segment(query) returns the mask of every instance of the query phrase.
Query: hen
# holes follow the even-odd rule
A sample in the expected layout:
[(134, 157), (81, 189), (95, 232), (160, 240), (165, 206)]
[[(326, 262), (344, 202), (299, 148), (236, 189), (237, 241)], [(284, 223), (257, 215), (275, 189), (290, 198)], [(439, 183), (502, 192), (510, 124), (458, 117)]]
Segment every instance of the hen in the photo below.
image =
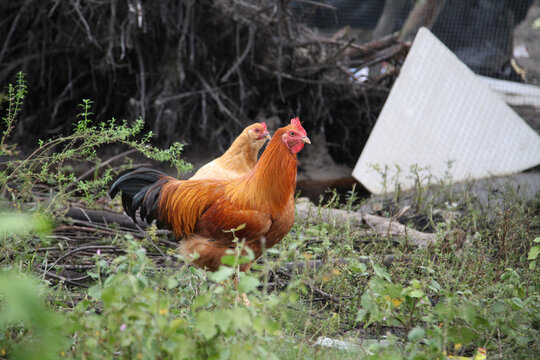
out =
[(204, 179), (221, 179), (226, 180), (236, 178), (246, 174), (256, 165), (258, 152), (270, 136), (265, 122), (253, 124), (245, 128), (239, 136), (234, 141), (226, 152), (221, 156), (217, 158), (200, 168), (189, 180)]
[[(140, 216), (149, 223), (156, 219), (158, 227), (168, 227), (180, 240), (180, 250), (183, 256), (197, 266), (213, 271), (219, 268), (222, 256), (235, 247), (234, 235), (226, 230), (238, 229), (235, 233), (254, 253), (256, 258), (260, 257), (264, 248), (270, 248), (282, 239), (290, 230), (293, 224), (295, 215), (294, 198), (297, 170), (297, 153), (310, 141), (298, 118), (294, 118), (289, 125), (278, 129), (253, 169), (242, 177), (230, 180), (177, 180), (158, 171), (146, 168), (135, 169), (123, 174), (115, 181), (110, 190), (110, 195), (112, 199), (122, 190), (122, 202), (126, 213), (135, 220), (136, 211), (140, 208)], [(247, 270), (251, 264), (244, 264), (242, 270)], [(241, 224), (246, 225), (239, 230)]]

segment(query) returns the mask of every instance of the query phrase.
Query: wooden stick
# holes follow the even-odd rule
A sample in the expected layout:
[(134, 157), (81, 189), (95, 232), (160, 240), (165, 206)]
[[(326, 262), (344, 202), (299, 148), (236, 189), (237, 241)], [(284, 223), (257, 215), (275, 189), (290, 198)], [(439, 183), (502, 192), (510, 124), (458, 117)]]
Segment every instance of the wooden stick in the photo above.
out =
[(44, 271), (45, 276), (51, 277), (55, 279), (60, 280), (73, 285), (81, 287), (87, 288), (90, 286), (80, 283), (76, 282), (76, 280), (83, 280), (89, 277), (90, 276), (86, 276), (72, 280), (63, 276), (60, 276), (53, 273), (49, 271)]
[(121, 226), (129, 229), (138, 230), (131, 218), (124, 214), (115, 213), (106, 211), (101, 211), (85, 209), (77, 207), (71, 207), (67, 209), (66, 216), (74, 219), (81, 220), (87, 220), (98, 223), (105, 224), (115, 223)]
[(64, 254), (55, 260), (45, 271), (48, 272), (57, 265), (60, 261), (77, 252), (92, 249), (90, 250), (97, 249), (111, 249), (116, 251), (125, 252), (124, 250), (119, 248), (118, 246), (102, 245), (88, 245), (90, 246), (85, 246), (74, 249)]

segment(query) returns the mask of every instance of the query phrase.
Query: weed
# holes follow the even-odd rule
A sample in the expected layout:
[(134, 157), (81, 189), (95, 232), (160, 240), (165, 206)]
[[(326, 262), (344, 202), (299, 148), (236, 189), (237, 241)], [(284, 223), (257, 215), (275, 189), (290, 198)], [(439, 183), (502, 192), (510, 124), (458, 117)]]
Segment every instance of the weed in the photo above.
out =
[(17, 82), (15, 86), (11, 84), (8, 85), (8, 92), (7, 97), (8, 103), (7, 114), (1, 118), (5, 128), (0, 139), (0, 155), (12, 155), (14, 146), (8, 146), (4, 143), (15, 127), (17, 115), (19, 114), (23, 103), (23, 100), (27, 92), (25, 77), (24, 72), (17, 72)]
[[(5, 170), (0, 170), (0, 193), (9, 197), (10, 202), (19, 207), (30, 200), (40, 200), (33, 193), (37, 184), (46, 184), (49, 189), (54, 189), (52, 196), (48, 196), (46, 207), (47, 212), (63, 206), (65, 201), (76, 194), (81, 194), (89, 204), (93, 199), (105, 196), (106, 185), (112, 180), (111, 170), (107, 170), (100, 176), (96, 176), (90, 180), (79, 180), (67, 165), (70, 162), (86, 162), (98, 166), (100, 162), (96, 151), (105, 145), (114, 143), (133, 148), (150, 158), (162, 162), (169, 162), (181, 172), (189, 170), (191, 166), (179, 158), (183, 145), (175, 142), (169, 149), (161, 150), (149, 144), (153, 132), (141, 135), (145, 122), (140, 118), (130, 125), (125, 120), (120, 123), (113, 119), (92, 126), (91, 114), (92, 101), (85, 98), (80, 106), (82, 111), (78, 115), (79, 120), (75, 122), (74, 131), (71, 135), (57, 137), (46, 140), (40, 140), (38, 148), (24, 160), (12, 160), (0, 164), (5, 166)], [(19, 72), (17, 86), (8, 86), (8, 113), (2, 119), (6, 125), (0, 144), (0, 152), (7, 153), (13, 147), (7, 147), (4, 143), (12, 131), (22, 104), (26, 90), (23, 74)]]

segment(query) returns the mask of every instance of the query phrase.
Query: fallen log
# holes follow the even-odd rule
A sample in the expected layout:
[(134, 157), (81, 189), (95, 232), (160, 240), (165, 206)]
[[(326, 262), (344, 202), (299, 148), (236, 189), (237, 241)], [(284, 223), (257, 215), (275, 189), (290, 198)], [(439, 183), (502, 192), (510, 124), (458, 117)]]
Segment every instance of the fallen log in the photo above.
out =
[(308, 201), (297, 201), (296, 207), (296, 211), (299, 218), (306, 219), (310, 219), (314, 221), (321, 221), (339, 224), (348, 224), (360, 226), (367, 225), (377, 234), (389, 237), (393, 235), (405, 236), (409, 243), (420, 248), (426, 248), (435, 242), (435, 234), (421, 232), (403, 225), (396, 220), (391, 218), (386, 218), (374, 215), (366, 214), (358, 212), (352, 212), (336, 209), (330, 209), (319, 207)]
[[(413, 245), (424, 249), (435, 242), (435, 234), (421, 232), (403, 225), (393, 218), (388, 218), (357, 212), (350, 212), (343, 210), (322, 208), (315, 205), (307, 200), (300, 199), (296, 205), (297, 214), (299, 218), (308, 219), (315, 221), (322, 221), (339, 224), (349, 224), (359, 226), (368, 225), (375, 234), (388, 237), (395, 236), (405, 236), (408, 242)], [(66, 211), (66, 216), (74, 219), (110, 225), (109, 224), (116, 223), (122, 227), (135, 230), (140, 232), (141, 228), (133, 222), (127, 215), (104, 211), (91, 210), (75, 207), (71, 207)]]
[(79, 208), (81, 207), (71, 207), (67, 209), (65, 216), (78, 220), (93, 222), (107, 225), (110, 224), (115, 223), (122, 227), (128, 228), (129, 229), (138, 230), (136, 225), (131, 218), (124, 214), (115, 213), (107, 211), (101, 211)]

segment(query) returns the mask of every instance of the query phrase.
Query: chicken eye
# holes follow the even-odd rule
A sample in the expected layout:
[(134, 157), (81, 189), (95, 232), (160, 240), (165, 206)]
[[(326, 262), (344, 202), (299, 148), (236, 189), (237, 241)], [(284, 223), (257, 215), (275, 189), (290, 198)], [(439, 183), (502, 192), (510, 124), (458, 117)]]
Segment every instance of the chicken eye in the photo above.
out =
[(295, 133), (291, 131), (290, 134), (290, 136), (295, 136)]
[(256, 128), (255, 131), (255, 132), (259, 132), (260, 130)]

